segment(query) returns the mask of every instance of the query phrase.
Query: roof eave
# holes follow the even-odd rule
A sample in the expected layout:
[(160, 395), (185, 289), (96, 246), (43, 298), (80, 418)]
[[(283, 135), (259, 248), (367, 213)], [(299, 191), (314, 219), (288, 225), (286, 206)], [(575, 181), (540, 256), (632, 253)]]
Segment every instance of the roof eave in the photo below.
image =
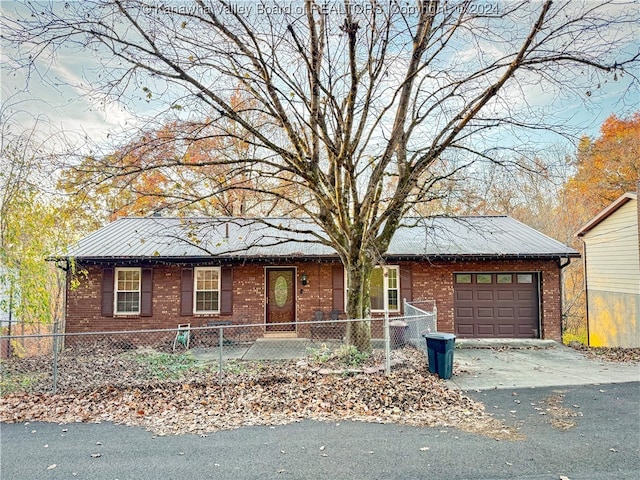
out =
[[(153, 263), (176, 264), (194, 264), (214, 261), (235, 263), (248, 261), (259, 263), (277, 261), (324, 261), (339, 260), (338, 255), (299, 255), (255, 256), (224, 255), (216, 256), (173, 256), (169, 257), (159, 256), (132, 256), (104, 257), (100, 256), (80, 257), (48, 257), (46, 261), (66, 261), (72, 259), (79, 263), (93, 263), (97, 264), (112, 263)], [(556, 253), (499, 254), (492, 253), (478, 254), (384, 254), (385, 260), (404, 261), (440, 261), (463, 260), (467, 261), (478, 260), (504, 260), (515, 259), (519, 260), (538, 259), (581, 258), (579, 252), (558, 252)]]
[(89, 264), (137, 263), (178, 264), (194, 264), (210, 262), (225, 262), (232, 263), (245, 262), (249, 261), (258, 263), (276, 261), (325, 261), (338, 259), (338, 255), (301, 255), (255, 256), (222, 255), (218, 256), (210, 255), (208, 256), (128, 256), (108, 257), (98, 256), (76, 257), (62, 257), (52, 258), (51, 261), (68, 260), (72, 258), (79, 263)]
[(637, 194), (632, 192), (627, 192), (619, 197), (608, 206), (602, 210), (588, 222), (577, 231), (574, 236), (579, 237), (583, 236), (611, 215), (626, 203), (633, 200), (637, 200)]
[(385, 260), (410, 261), (422, 260), (425, 261), (448, 261), (459, 260), (463, 261), (486, 260), (552, 260), (568, 258), (579, 258), (582, 256), (577, 252), (564, 252), (560, 253), (523, 254), (495, 254), (491, 253), (483, 254), (428, 254), (414, 255), (404, 254), (406, 255), (392, 254), (384, 255)]

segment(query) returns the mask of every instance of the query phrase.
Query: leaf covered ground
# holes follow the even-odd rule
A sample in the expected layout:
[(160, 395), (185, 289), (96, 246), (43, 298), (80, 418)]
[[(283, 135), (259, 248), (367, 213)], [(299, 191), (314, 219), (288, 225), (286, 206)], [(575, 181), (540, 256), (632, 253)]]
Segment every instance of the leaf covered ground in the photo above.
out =
[(605, 347), (590, 347), (576, 342), (569, 345), (577, 350), (582, 352), (589, 357), (602, 360), (620, 363), (640, 363), (640, 348)]
[(393, 371), (388, 377), (381, 370), (381, 356), (374, 354), (357, 368), (335, 358), (309, 358), (304, 361), (269, 362), (244, 362), (227, 365), (221, 386), (216, 371), (183, 359), (178, 363), (140, 361), (139, 355), (127, 354), (95, 356), (83, 363), (61, 360), (59, 376), (63, 384), (56, 395), (33, 387), (30, 392), (18, 391), (4, 394), (0, 407), (0, 421), (9, 422), (43, 421), (60, 423), (109, 421), (121, 424), (141, 426), (159, 435), (192, 433), (201, 434), (248, 425), (276, 425), (309, 419), (325, 421), (357, 421), (440, 427), (455, 427), (501, 439), (518, 439), (517, 432), (503, 425), (485, 411), (484, 405), (446, 386), (445, 382), (429, 373), (423, 352), (410, 348), (394, 352)]
[[(485, 411), (484, 405), (468, 397), (461, 391), (448, 388), (445, 382), (429, 372), (423, 351), (407, 348), (393, 351), (392, 373), (384, 376), (384, 359), (379, 351), (366, 358), (318, 350), (302, 361), (226, 362), (221, 385), (216, 365), (201, 364), (187, 353), (173, 354), (151, 350), (114, 351), (113, 347), (71, 351), (60, 356), (58, 367), (58, 394), (52, 394), (52, 359), (46, 356), (17, 359), (1, 363), (2, 375), (0, 405), (0, 421), (9, 422), (45, 421), (58, 423), (111, 421), (115, 423), (141, 426), (159, 435), (192, 433), (201, 434), (248, 425), (275, 425), (310, 419), (338, 422), (347, 420), (438, 427), (454, 427), (500, 439), (519, 439), (518, 431), (502, 424)], [(572, 345), (589, 356), (616, 362), (640, 362), (640, 349), (591, 348)]]

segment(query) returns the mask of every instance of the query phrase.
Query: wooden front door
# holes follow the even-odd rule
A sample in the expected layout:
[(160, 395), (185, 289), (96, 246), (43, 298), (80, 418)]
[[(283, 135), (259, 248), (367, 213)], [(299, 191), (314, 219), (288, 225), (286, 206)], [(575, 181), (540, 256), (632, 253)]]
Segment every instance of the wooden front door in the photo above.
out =
[(274, 268), (272, 269), (267, 269), (267, 287), (266, 332), (291, 332), (295, 331), (295, 269), (289, 268)]

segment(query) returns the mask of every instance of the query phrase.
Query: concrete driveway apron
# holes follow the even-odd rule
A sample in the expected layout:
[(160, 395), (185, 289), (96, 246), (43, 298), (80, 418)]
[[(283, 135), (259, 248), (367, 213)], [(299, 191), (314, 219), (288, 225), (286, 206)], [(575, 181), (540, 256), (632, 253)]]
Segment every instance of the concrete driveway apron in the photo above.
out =
[(585, 354), (556, 342), (540, 341), (511, 342), (507, 341), (481, 341), (471, 342), (464, 340), (457, 343), (454, 355), (453, 377), (446, 381), (450, 387), (465, 390), (476, 390), (526, 388), (635, 382), (640, 381), (640, 365), (618, 363), (589, 358)]

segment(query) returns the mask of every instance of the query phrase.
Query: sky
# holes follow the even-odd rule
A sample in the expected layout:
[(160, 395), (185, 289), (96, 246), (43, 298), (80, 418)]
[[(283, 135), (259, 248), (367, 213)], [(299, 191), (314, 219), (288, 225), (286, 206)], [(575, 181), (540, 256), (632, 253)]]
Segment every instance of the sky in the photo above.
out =
[[(23, 70), (8, 73), (3, 67), (1, 80), (3, 105), (9, 107), (21, 121), (25, 127), (32, 125), (38, 118), (38, 128), (42, 130), (44, 135), (61, 131), (75, 140), (80, 140), (85, 136), (98, 141), (106, 141), (113, 133), (136, 124), (136, 109), (121, 102), (115, 101), (106, 104), (90, 94), (86, 77), (87, 72), (99, 65), (91, 59), (61, 53), (49, 66), (40, 61), (41, 70), (29, 73)], [(5, 49), (1, 61), (5, 65), (10, 62), (5, 56)], [(136, 107), (142, 112), (142, 106)], [(0, 6), (5, 8), (5, 1)]]
[[(39, 70), (31, 72), (29, 77), (26, 71), (8, 71), (7, 67), (13, 66), (11, 58), (15, 52), (4, 44), (0, 56), (3, 67), (0, 72), (3, 110), (14, 118), (20, 126), (27, 128), (38, 120), (38, 127), (42, 132), (43, 138), (51, 134), (54, 145), (60, 137), (57, 132), (63, 131), (71, 139), (89, 138), (98, 143), (105, 143), (122, 132), (133, 131), (141, 115), (153, 115), (153, 106), (142, 98), (130, 99), (125, 103), (115, 100), (105, 104), (90, 94), (90, 87), (98, 66), (97, 61), (89, 55), (85, 56), (59, 49), (54, 61), (41, 62)], [(601, 124), (610, 114), (627, 115), (640, 108), (638, 86), (630, 87), (630, 76), (605, 83), (599, 90), (590, 91), (588, 98), (585, 91), (584, 101), (566, 100), (559, 99), (553, 92), (540, 90), (528, 92), (537, 104), (557, 107), (558, 102), (565, 102), (561, 109), (555, 108), (553, 122), (571, 124), (581, 133), (591, 136), (597, 136)], [(16, 2), (1, 0), (0, 13), (4, 15), (12, 15), (16, 8), (21, 8)], [(532, 141), (544, 141), (540, 139), (532, 137)], [(514, 97), (513, 102), (519, 102), (520, 98)], [(535, 90), (535, 85), (527, 88)], [(552, 142), (561, 140), (555, 137)]]

